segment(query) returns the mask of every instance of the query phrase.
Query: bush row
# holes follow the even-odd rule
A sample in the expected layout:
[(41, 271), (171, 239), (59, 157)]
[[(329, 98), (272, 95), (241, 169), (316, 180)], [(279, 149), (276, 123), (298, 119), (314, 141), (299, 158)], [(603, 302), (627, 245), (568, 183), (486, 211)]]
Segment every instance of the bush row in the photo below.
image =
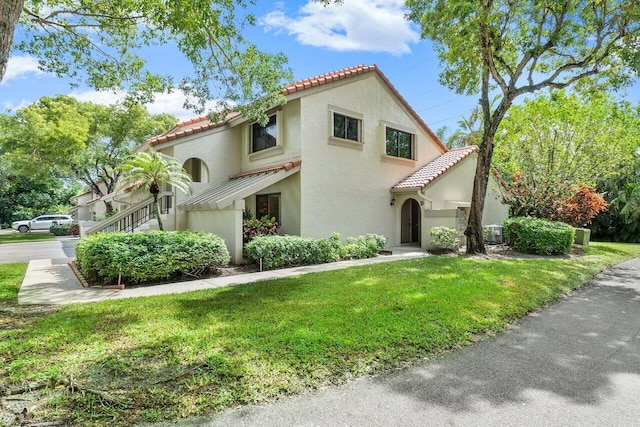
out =
[(531, 217), (515, 217), (504, 220), (504, 233), (511, 247), (520, 252), (544, 255), (556, 255), (569, 253), (572, 247), (575, 236), (575, 229), (568, 224)]
[(380, 235), (370, 234), (353, 238), (348, 238), (346, 245), (341, 243), (339, 234), (335, 233), (328, 239), (317, 239), (294, 236), (279, 236), (265, 235), (257, 236), (245, 246), (245, 255), (248, 259), (258, 262), (262, 261), (262, 269), (275, 269), (293, 266), (318, 264), (338, 261), (342, 259), (363, 258), (369, 258), (378, 254), (386, 244), (386, 238)]
[(75, 224), (70, 225), (55, 225), (51, 226), (49, 230), (52, 235), (56, 236), (75, 235), (79, 235), (79, 226)]
[(204, 277), (214, 272), (219, 268), (228, 265), (230, 256), (222, 238), (208, 233), (182, 231), (172, 232), (151, 231), (143, 233), (100, 233), (86, 236), (80, 239), (76, 247), (76, 257), (81, 272), (89, 281), (107, 284), (117, 282), (120, 275), (123, 282), (131, 283), (187, 277), (196, 278)]

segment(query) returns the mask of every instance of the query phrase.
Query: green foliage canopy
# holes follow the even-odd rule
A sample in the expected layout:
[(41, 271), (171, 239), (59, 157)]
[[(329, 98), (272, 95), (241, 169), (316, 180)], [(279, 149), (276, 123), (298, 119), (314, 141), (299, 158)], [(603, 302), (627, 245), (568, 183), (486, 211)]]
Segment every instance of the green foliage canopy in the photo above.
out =
[(511, 107), (496, 137), (494, 164), (504, 175), (505, 179), (511, 180), (514, 174), (520, 173), (519, 185), (526, 185), (532, 194), (537, 192), (546, 194), (582, 184), (594, 186), (597, 179), (613, 174), (621, 164), (631, 161), (640, 144), (640, 110), (625, 102), (617, 102), (611, 95), (600, 92), (583, 95), (561, 91), (554, 91)]
[(282, 81), (291, 79), (290, 71), (285, 67), (286, 59), (282, 53), (264, 53), (243, 37), (242, 32), (247, 26), (255, 24), (255, 18), (246, 10), (255, 1), (199, 0), (138, 0), (104, 1), (64, 0), (53, 2), (37, 0), (9, 0), (4, 2), (0, 25), (0, 82), (3, 77), (10, 48), (15, 52), (22, 52), (38, 58), (40, 69), (61, 76), (65, 76), (99, 90), (126, 91), (130, 100), (143, 103), (150, 102), (156, 93), (169, 92), (176, 86), (173, 77), (165, 74), (163, 70), (152, 70), (141, 56), (141, 49), (161, 45), (174, 46), (193, 67), (177, 84), (191, 97), (187, 105), (203, 113), (207, 102), (217, 100), (217, 112), (233, 107), (249, 117), (266, 121), (265, 109), (284, 102), (281, 92)]
[[(482, 111), (483, 133), (479, 154), (468, 226), (466, 230), (468, 253), (484, 253), (485, 249), (482, 240), (482, 217), (493, 153), (494, 139), (502, 120), (516, 98), (524, 94), (547, 88), (560, 89), (587, 79), (597, 80), (611, 86), (619, 86), (629, 82), (632, 74), (620, 52), (638, 38), (640, 31), (640, 0), (562, 0), (526, 1), (494, 0), (484, 1), (406, 0), (410, 19), (420, 25), (422, 36), (432, 41), (442, 67), (440, 82), (458, 93), (465, 94), (479, 93)], [(498, 92), (498, 101), (493, 108), (490, 101), (491, 92)]]

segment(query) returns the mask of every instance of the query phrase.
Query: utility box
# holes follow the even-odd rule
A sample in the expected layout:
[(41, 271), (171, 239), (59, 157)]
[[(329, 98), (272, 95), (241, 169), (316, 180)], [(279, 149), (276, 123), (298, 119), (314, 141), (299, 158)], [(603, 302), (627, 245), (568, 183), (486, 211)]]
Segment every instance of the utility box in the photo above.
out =
[(591, 230), (587, 228), (576, 228), (575, 231), (575, 236), (574, 243), (580, 245), (584, 246), (588, 246), (589, 245), (590, 237)]
[(503, 226), (499, 225), (489, 225), (484, 227), (484, 231), (485, 241), (488, 244), (503, 244)]

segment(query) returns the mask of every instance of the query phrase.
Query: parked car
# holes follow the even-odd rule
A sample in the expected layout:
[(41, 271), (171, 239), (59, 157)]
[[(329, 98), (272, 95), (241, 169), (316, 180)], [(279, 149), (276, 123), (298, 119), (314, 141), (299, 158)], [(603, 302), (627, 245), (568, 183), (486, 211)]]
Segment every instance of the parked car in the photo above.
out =
[(31, 220), (27, 220), (12, 222), (11, 228), (23, 233), (33, 230), (48, 230), (53, 225), (71, 225), (73, 221), (72, 217), (68, 215), (48, 214), (50, 215), (41, 215)]

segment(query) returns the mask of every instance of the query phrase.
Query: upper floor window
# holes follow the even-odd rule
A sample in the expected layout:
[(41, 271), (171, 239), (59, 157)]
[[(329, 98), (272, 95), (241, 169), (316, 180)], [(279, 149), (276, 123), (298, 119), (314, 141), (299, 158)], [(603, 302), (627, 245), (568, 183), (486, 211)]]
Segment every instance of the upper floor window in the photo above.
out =
[(255, 122), (251, 127), (251, 152), (254, 153), (277, 146), (278, 134), (276, 115), (271, 115), (268, 122), (265, 126)]
[(345, 139), (358, 142), (362, 141), (361, 133), (362, 123), (361, 119), (334, 112), (332, 117), (333, 123), (332, 130), (333, 128), (332, 137)]
[(410, 133), (389, 127), (386, 127), (385, 155), (409, 159), (414, 159), (414, 135)]

